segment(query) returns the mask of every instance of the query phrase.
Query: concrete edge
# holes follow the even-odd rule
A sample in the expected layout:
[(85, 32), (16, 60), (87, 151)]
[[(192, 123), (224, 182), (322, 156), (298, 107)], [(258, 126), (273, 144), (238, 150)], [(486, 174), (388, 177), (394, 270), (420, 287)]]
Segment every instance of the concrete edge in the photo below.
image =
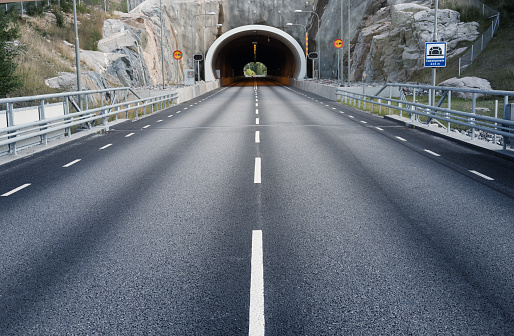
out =
[(437, 128), (411, 121), (410, 119), (394, 115), (385, 115), (384, 119), (390, 120), (402, 125), (414, 129), (458, 143), (465, 146), (479, 151), (497, 156), (514, 162), (514, 150), (509, 149), (505, 150), (499, 146), (479, 139), (471, 140), (470, 137), (454, 132), (447, 133), (446, 131), (438, 127)]

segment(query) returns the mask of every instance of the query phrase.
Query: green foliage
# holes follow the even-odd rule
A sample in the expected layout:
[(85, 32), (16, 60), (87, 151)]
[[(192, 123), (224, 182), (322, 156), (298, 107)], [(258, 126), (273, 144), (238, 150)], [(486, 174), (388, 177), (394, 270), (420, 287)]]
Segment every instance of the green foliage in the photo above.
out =
[(20, 78), (14, 75), (17, 65), (15, 61), (21, 51), (21, 47), (15, 43), (15, 39), (20, 37), (19, 28), (15, 23), (15, 17), (6, 15), (3, 11), (0, 11), (0, 97), (5, 97), (8, 93), (21, 86)]
[(64, 28), (66, 24), (66, 22), (65, 17), (60, 9), (55, 6), (52, 9), (53, 14), (56, 16), (56, 23), (57, 27), (62, 28)]
[[(263, 63), (257, 62), (256, 63), (252, 62), (247, 64), (244, 68), (244, 72), (249, 76), (256, 75), (267, 75), (267, 68)], [(250, 72), (247, 71), (249, 70)]]

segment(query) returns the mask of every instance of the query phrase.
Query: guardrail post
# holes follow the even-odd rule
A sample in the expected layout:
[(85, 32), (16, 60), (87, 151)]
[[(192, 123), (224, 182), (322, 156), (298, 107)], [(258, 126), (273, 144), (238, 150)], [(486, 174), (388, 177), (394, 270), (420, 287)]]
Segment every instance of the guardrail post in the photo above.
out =
[[(509, 101), (508, 96), (504, 96), (504, 119), (506, 119), (507, 118), (506, 113), (508, 107), (508, 103)], [(506, 139), (504, 135), (503, 138), (503, 150), (506, 150), (507, 148), (507, 143), (509, 140), (510, 139)], [(512, 109), (511, 112), (512, 114)], [(511, 146), (512, 148), (512, 145)]]
[[(104, 116), (102, 119), (102, 124), (103, 126), (107, 125), (108, 119), (108, 118)], [(101, 107), (104, 107), (104, 104), (103, 93), (100, 94), (101, 98)], [(107, 111), (106, 109), (102, 109), (102, 115), (105, 115)]]
[[(6, 112), (7, 120), (7, 127), (14, 126), (15, 126), (14, 119), (14, 112), (13, 103), (7, 103), (7, 108)], [(15, 155), (17, 154), (16, 143), (17, 142), (12, 142), (14, 143), (9, 144), (9, 153)]]
[[(69, 114), (69, 98), (67, 95), (64, 100), (64, 114), (67, 115)], [(65, 132), (69, 138), (70, 136), (71, 138), (71, 128), (69, 127), (67, 128), (65, 128)]]
[[(495, 100), (494, 114), (494, 118), (497, 119), (498, 117), (498, 100)], [(495, 133), (493, 136), (493, 141), (495, 145), (496, 143), (497, 137)], [(499, 124), (496, 122), (495, 121), (494, 125), (497, 126)], [(495, 126), (495, 130), (497, 130), (497, 129)]]
[[(40, 101), (39, 114), (39, 120), (41, 121), (45, 119), (45, 112), (44, 99), (41, 99)], [(47, 136), (48, 135), (44, 134), (40, 136), (40, 140), (41, 144), (45, 145), (46, 147), (47, 143)], [(47, 127), (42, 127), (41, 130), (43, 130)]]
[[(472, 95), (472, 114), (475, 115), (476, 113), (476, 93), (473, 92)], [(471, 130), (471, 140), (474, 140), (475, 136), (475, 128), (472, 127)], [(470, 124), (474, 125), (473, 121), (476, 119), (472, 117), (470, 119)]]
[[(448, 109), (451, 110), (451, 91), (448, 91)], [(451, 123), (452, 122), (448, 121), (447, 124), (447, 133), (449, 133), (451, 128)], [(446, 115), (449, 121), (451, 117), (447, 111)]]
[(381, 106), (382, 102), (382, 101), (379, 97), (378, 101), (379, 105), (379, 116), (381, 114), (382, 104)]

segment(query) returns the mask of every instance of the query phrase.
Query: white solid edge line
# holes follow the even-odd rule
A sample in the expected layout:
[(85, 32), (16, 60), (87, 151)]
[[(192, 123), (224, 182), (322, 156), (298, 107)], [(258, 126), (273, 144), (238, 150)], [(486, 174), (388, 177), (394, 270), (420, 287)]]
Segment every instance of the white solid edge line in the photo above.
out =
[(439, 157), (440, 157), (440, 154), (439, 154), (427, 149), (424, 150), (424, 151), (434, 156)]
[(81, 161), (81, 159), (77, 159), (73, 161), (68, 163), (68, 164), (62, 166), (63, 168), (67, 168)]
[(29, 183), (25, 184), (6, 193), (0, 196), (4, 197), (7, 197), (27, 187), (31, 185), (32, 184)]
[(99, 150), (102, 150), (107, 148), (111, 146), (112, 146), (112, 144), (108, 144), (104, 146), (99, 148)]
[(136, 133), (130, 133), (125, 136), (126, 138), (130, 137)]
[(264, 301), (264, 289), (263, 266), (263, 255), (262, 230), (252, 230), (252, 245), (251, 268), (250, 302), (249, 315), (249, 336), (264, 336), (265, 332)]
[(260, 143), (260, 131), (256, 131), (255, 134), (255, 143)]
[(490, 181), (494, 181), (494, 179), (477, 171), (473, 170), (469, 170), (469, 172), (470, 172), (485, 179)]
[(397, 139), (402, 141), (407, 142), (407, 140), (401, 137), (397, 136), (396, 137)]
[(254, 176), (254, 183), (256, 184), (260, 184), (261, 182), (261, 159), (260, 157), (256, 157), (255, 159)]

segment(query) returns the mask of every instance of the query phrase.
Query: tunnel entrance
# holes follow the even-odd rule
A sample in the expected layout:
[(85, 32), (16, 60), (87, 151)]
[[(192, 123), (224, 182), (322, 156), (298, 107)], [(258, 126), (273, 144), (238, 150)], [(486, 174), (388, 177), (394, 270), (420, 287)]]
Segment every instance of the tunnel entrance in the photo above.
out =
[(235, 28), (225, 33), (216, 40), (208, 51), (205, 61), (205, 81), (212, 81), (218, 79), (244, 77), (245, 65), (252, 62), (258, 62), (266, 64), (268, 76), (302, 79), (305, 77), (306, 65), (305, 55), (300, 45), (292, 36), (279, 29), (273, 27), (260, 25), (251, 25)]

